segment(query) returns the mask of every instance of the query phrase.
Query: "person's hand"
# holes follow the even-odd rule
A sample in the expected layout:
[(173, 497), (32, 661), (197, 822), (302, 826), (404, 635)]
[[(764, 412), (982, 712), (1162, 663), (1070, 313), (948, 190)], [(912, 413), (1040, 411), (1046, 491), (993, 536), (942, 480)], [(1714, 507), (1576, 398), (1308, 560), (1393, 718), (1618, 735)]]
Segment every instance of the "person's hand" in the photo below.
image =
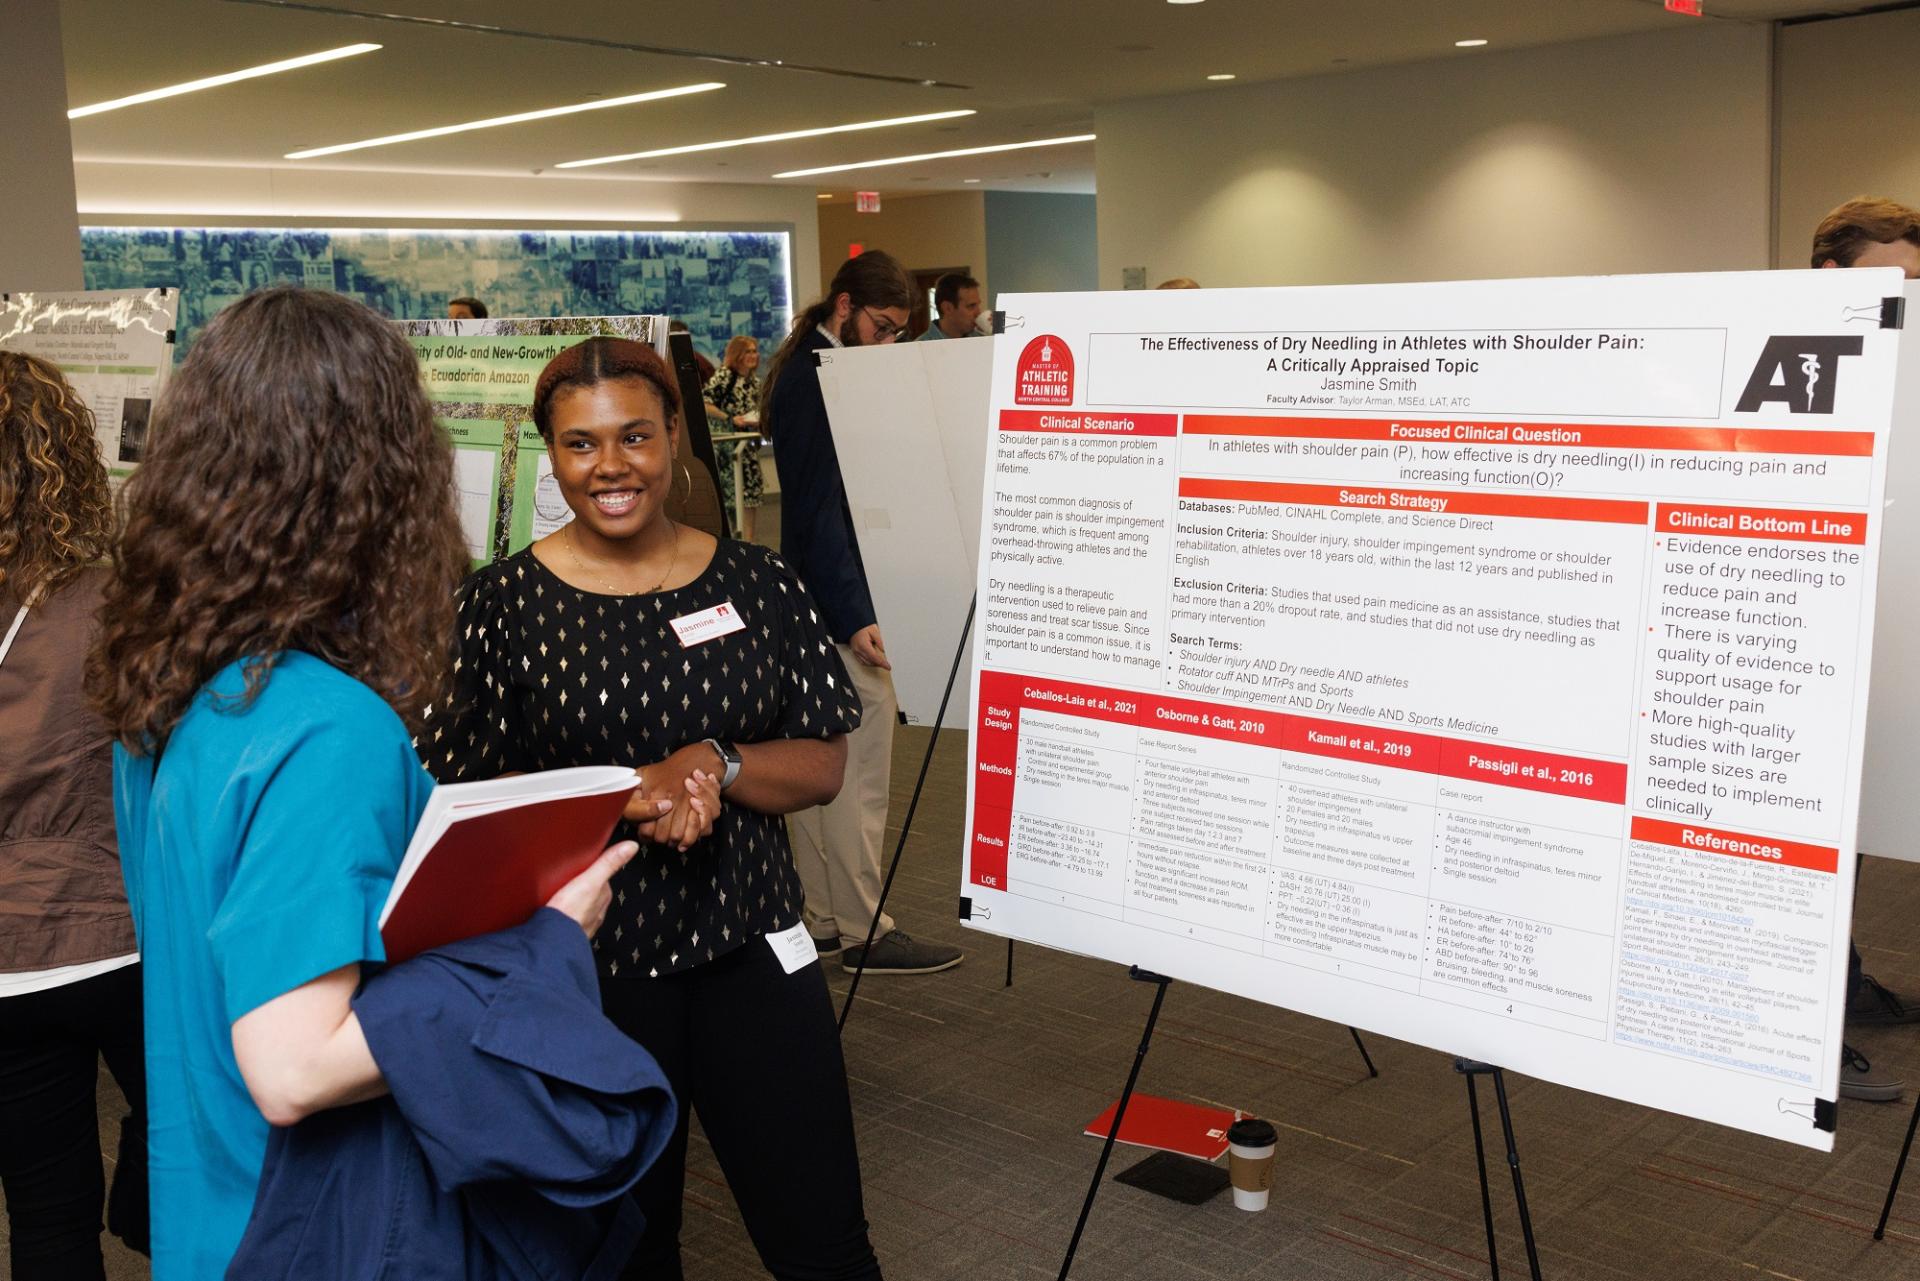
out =
[(741, 429), (745, 429), (751, 426), (750, 415), (733, 415), (731, 421), (734, 427)]
[(628, 803), (626, 813), (642, 838), (685, 850), (710, 833), (720, 808), (716, 751), (704, 741), (687, 745), (663, 760), (637, 770), (642, 783)]
[(886, 655), (880, 631), (876, 623), (855, 632), (848, 644), (860, 661), (868, 666), (891, 670), (891, 665)]
[[(671, 812), (674, 802), (671, 790), (651, 786), (646, 767), (634, 770), (639, 782), (624, 806), (622, 816), (626, 821), (644, 825), (648, 824)], [(665, 777), (656, 771), (656, 779)]]
[(623, 841), (607, 849), (584, 871), (572, 879), (551, 897), (546, 905), (575, 920), (591, 939), (603, 923), (612, 900), (609, 880), (639, 849), (634, 841)]
[(697, 769), (683, 781), (688, 796), (676, 805), (673, 811), (650, 824), (649, 839), (684, 851), (710, 834), (720, 811), (719, 776)]

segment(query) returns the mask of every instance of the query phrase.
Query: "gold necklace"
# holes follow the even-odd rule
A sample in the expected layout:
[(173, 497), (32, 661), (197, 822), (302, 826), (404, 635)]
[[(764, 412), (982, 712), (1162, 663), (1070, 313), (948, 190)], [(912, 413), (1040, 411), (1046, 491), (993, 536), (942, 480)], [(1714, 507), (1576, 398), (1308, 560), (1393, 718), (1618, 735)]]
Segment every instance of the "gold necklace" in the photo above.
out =
[[(603, 577), (599, 578), (608, 594), (622, 596), (657, 593), (664, 587), (677, 562), (679, 524), (669, 521), (672, 532), (672, 548), (668, 565), (660, 580), (650, 588), (640, 592), (621, 590)], [(579, 573), (584, 577), (591, 576), (578, 554), (571, 521), (566, 527), (566, 540), (569, 554)]]

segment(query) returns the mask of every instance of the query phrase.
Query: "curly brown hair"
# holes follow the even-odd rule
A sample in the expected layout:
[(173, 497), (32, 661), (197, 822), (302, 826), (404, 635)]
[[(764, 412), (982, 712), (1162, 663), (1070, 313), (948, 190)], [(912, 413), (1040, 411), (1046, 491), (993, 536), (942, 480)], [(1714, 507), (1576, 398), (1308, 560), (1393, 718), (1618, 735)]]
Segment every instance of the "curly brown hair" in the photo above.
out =
[(106, 557), (113, 534), (112, 500), (106, 465), (101, 458), (90, 410), (54, 365), (35, 356), (0, 350), (0, 589), (20, 604), (37, 605), (86, 566)]
[(413, 351), (391, 324), (360, 303), (330, 292), (278, 287), (248, 295), (227, 308), (206, 329), (158, 405), (146, 459), (125, 488), (126, 521), (87, 674), (90, 699), (122, 743), (135, 752), (159, 751), (206, 681), (235, 659), (247, 663), (241, 709), (258, 696), (282, 651), (301, 650), (362, 681), (414, 726), (440, 689), (454, 629), (454, 590), (470, 564), (455, 506), (451, 443), (434, 418)]

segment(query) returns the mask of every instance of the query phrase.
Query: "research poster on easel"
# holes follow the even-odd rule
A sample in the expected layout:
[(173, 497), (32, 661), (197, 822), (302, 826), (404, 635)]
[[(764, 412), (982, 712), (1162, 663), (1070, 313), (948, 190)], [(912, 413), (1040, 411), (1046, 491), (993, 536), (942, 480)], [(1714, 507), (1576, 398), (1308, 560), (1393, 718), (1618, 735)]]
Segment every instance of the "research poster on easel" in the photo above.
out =
[(666, 352), (667, 319), (655, 316), (399, 321), (419, 357), (435, 413), (452, 438), (462, 526), (476, 567), (517, 551), (567, 523), (572, 517), (552, 478), (550, 462), (530, 413), (538, 374), (554, 355), (590, 336), (628, 337)]
[(1145, 968), (1561, 1083), (1829, 1151), (1832, 1145), (1885, 462), (1901, 339), (1900, 274), (1859, 270), (1255, 290), (1011, 297), (994, 369), (982, 533), (963, 910), (972, 927)]
[(160, 289), (53, 292), (27, 291), (0, 294), (0, 348), (36, 355), (56, 364), (92, 411), (102, 456), (111, 474), (122, 479), (140, 463), (152, 411), (172, 366), (178, 290)]

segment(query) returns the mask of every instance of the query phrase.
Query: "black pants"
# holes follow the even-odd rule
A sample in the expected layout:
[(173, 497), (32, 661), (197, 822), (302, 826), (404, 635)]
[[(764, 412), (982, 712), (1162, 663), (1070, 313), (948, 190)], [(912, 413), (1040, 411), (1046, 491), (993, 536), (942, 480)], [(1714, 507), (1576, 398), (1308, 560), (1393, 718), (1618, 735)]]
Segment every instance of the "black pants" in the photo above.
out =
[(108, 1225), (132, 1249), (149, 1252), (146, 1095), (142, 1035), (141, 966), (135, 964), (87, 980), (29, 994), (0, 998), (0, 1185), (4, 1185), (11, 1236), (12, 1281), (93, 1281), (105, 1277), (99, 1239), (105, 1193), (96, 1102), (98, 1062), (103, 1057), (129, 1103), (130, 1114), (123, 1120)]
[(878, 1281), (881, 1274), (867, 1235), (849, 1095), (829, 992), (817, 961), (787, 976), (766, 941), (758, 938), (714, 961), (661, 979), (602, 979), (604, 1010), (613, 1022), (656, 1057), (681, 1101), (674, 1139), (635, 1190), (647, 1220), (645, 1237), (623, 1276), (631, 1281), (681, 1281), (678, 1234), (681, 1225), (689, 1110), (697, 1111), (763, 1263), (778, 1281)]

